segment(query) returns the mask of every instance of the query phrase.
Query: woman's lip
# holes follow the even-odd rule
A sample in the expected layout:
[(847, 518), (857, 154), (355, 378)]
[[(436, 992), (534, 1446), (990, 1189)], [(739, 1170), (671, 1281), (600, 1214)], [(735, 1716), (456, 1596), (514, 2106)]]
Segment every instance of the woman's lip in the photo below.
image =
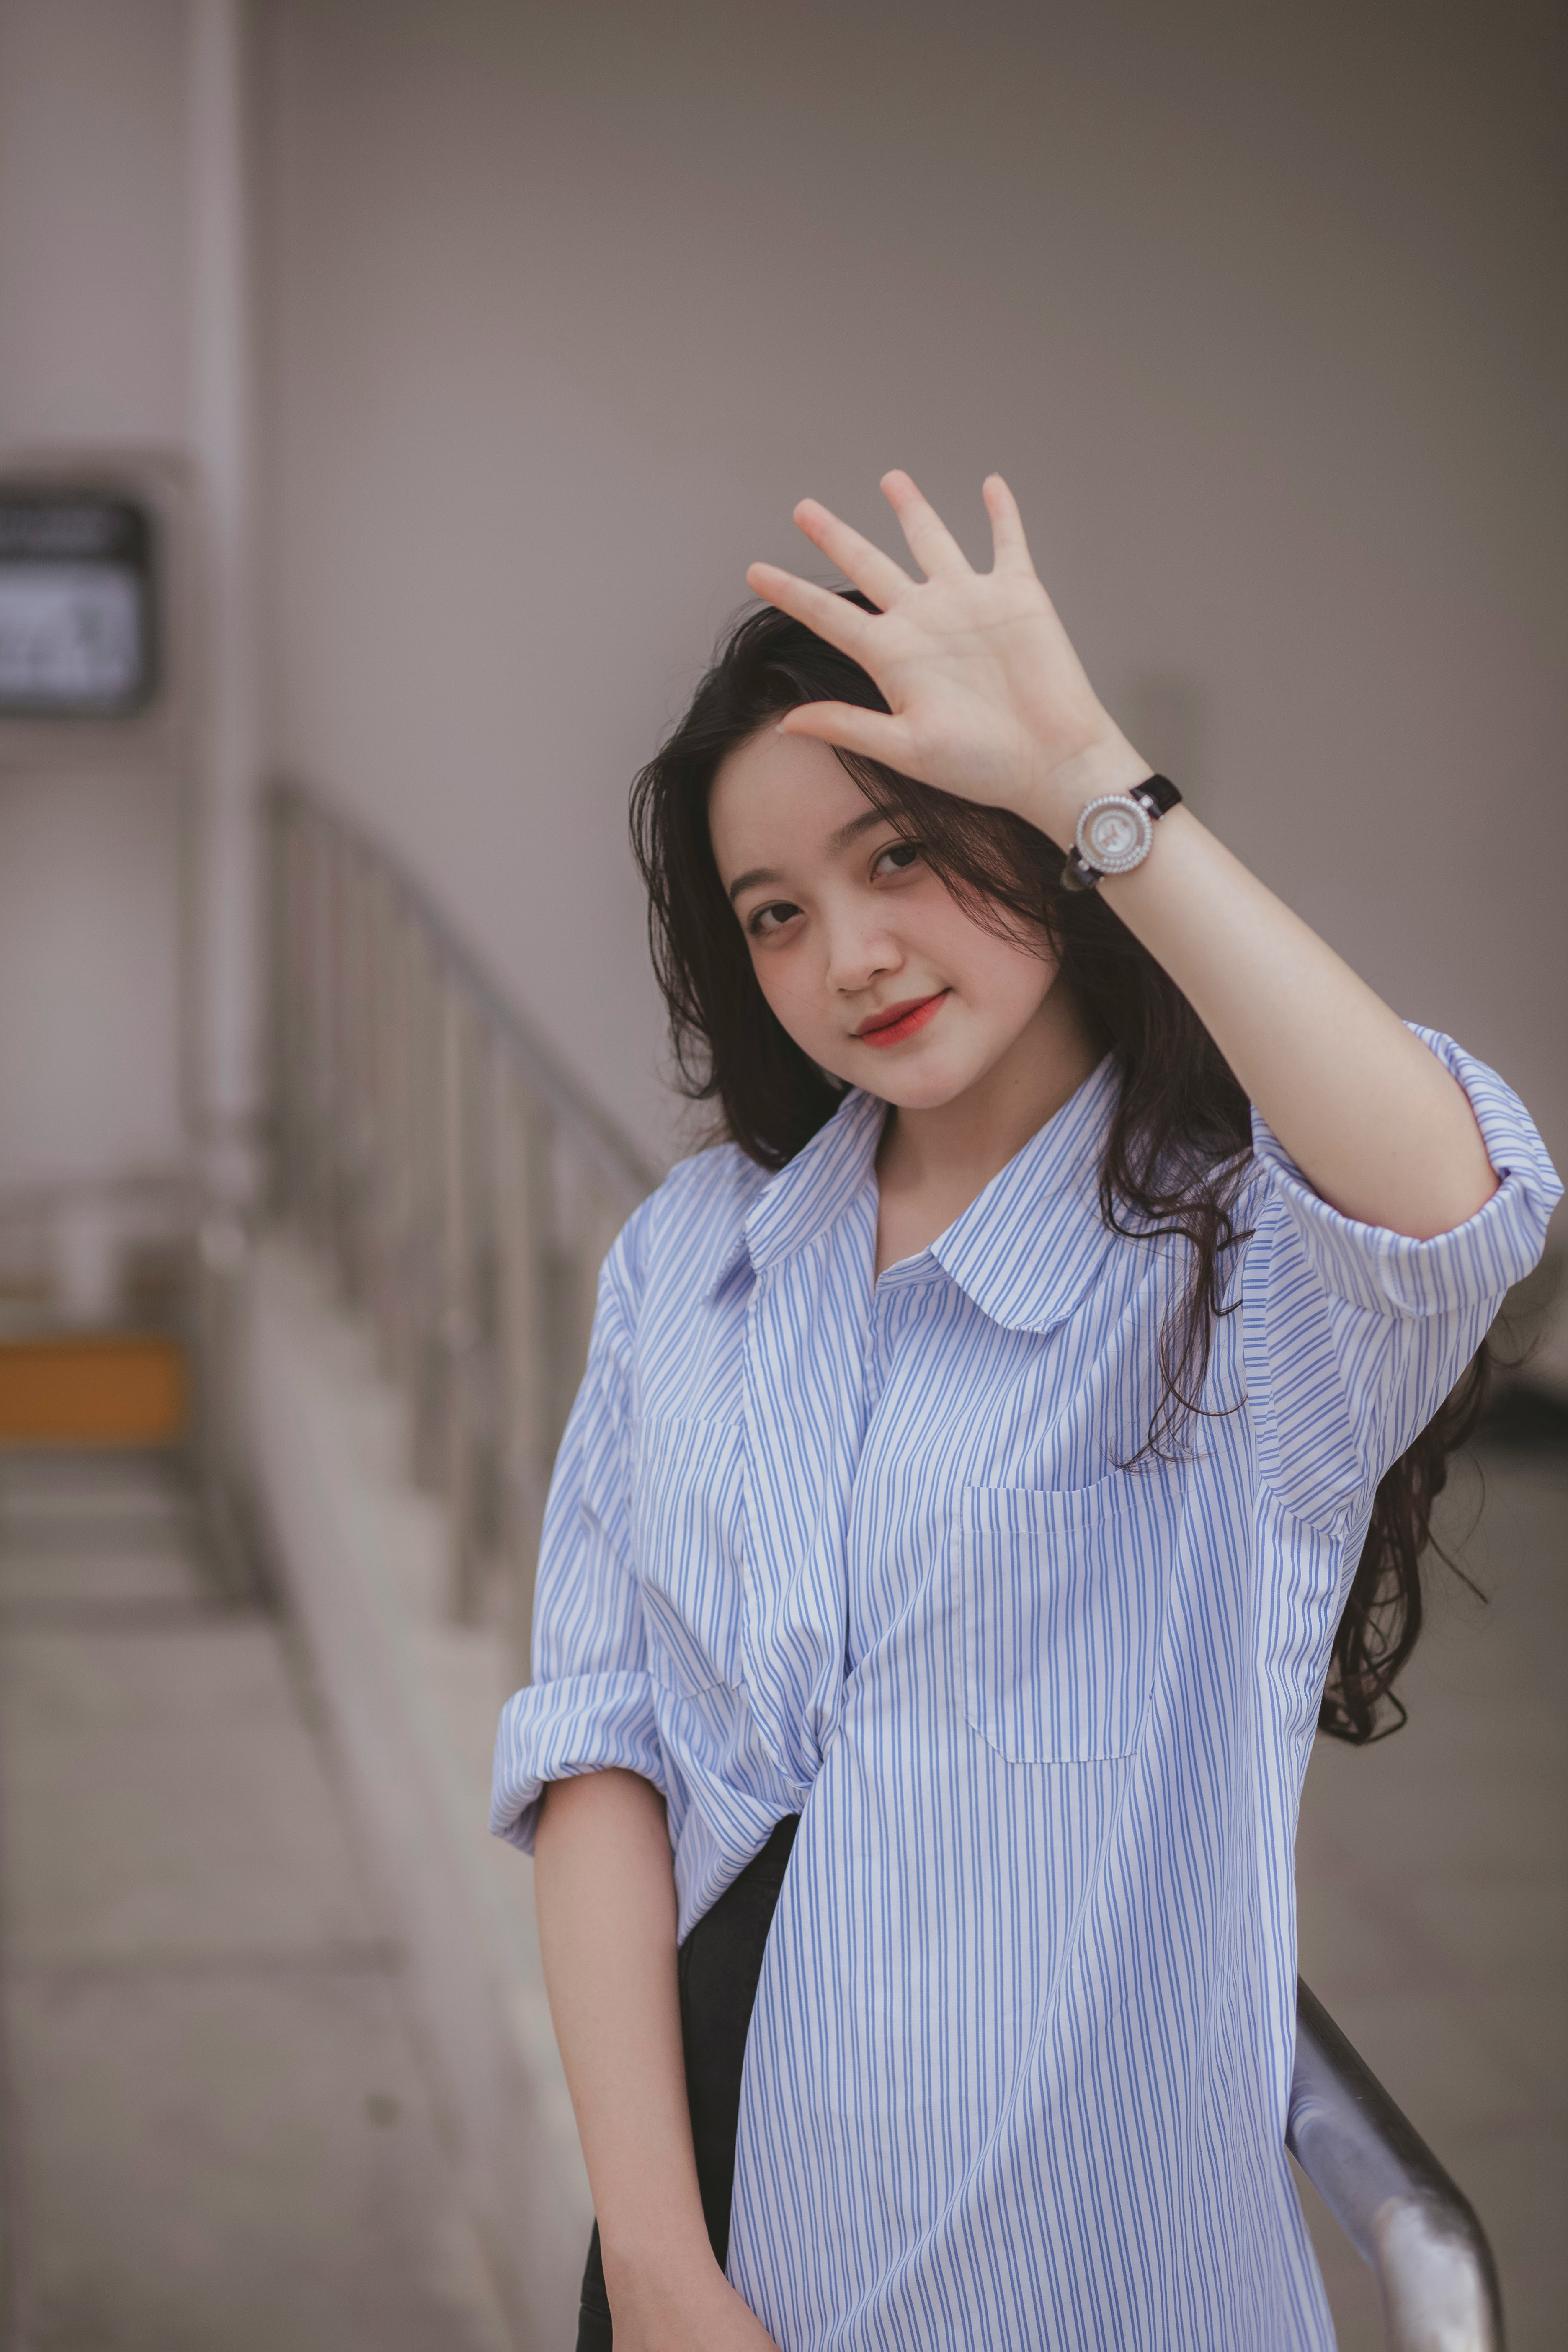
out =
[(913, 1035), (927, 1024), (944, 1001), (948, 992), (944, 990), (923, 998), (910, 1000), (871, 1018), (856, 1034), (860, 1042), (878, 1047), (891, 1045)]

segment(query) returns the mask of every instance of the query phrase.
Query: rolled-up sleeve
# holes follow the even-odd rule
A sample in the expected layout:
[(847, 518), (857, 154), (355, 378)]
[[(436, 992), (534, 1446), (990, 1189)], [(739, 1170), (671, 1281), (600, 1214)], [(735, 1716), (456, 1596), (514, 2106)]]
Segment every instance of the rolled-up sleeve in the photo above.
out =
[(1258, 1113), (1252, 1118), (1260, 1178), (1244, 1285), (1248, 1382), (1262, 1479), (1293, 1514), (1323, 1523), (1363, 1505), (1371, 1487), (1433, 1416), (1474, 1354), (1509, 1289), (1537, 1264), (1562, 1186), (1531, 1119), (1509, 1086), (1446, 1036), (1410, 1025), (1460, 1084), (1471, 1105), (1499, 1184), (1493, 1196), (1465, 1223), (1430, 1240), (1417, 1240), (1339, 1214), (1315, 1192)]
[(542, 1790), (547, 1781), (619, 1766), (637, 1772), (665, 1791), (665, 1769), (647, 1665), (641, 1598), (630, 1558), (631, 1349), (636, 1313), (638, 1248), (647, 1203), (616, 1242), (602, 1273), (587, 1368), (560, 1448), (546, 1508), (536, 1587), (532, 1635), (533, 1682), (506, 1703), (495, 1750), (490, 1822), (493, 1832), (531, 1853)]

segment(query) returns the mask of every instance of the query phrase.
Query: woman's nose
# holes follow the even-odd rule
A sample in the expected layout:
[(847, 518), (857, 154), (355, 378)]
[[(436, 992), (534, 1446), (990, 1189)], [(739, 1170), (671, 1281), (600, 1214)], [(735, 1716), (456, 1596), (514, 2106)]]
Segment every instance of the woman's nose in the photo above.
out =
[(897, 942), (881, 923), (847, 912), (833, 923), (829, 933), (826, 982), (835, 992), (853, 993), (864, 989), (879, 977), (897, 969), (903, 959)]

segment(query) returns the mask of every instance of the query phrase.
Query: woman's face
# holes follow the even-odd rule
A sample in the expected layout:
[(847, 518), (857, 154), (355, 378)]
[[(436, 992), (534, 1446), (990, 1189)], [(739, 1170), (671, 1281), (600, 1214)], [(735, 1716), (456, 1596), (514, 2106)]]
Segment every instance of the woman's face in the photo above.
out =
[(770, 724), (736, 749), (721, 765), (709, 802), (710, 835), (719, 874), (743, 929), (762, 992), (789, 1035), (819, 1066), (875, 1096), (908, 1109), (935, 1108), (955, 1100), (1011, 1056), (1030, 1054), (1058, 969), (1053, 955), (999, 937), (967, 915), (910, 842), (871, 806), (829, 748), (810, 739), (780, 736)]

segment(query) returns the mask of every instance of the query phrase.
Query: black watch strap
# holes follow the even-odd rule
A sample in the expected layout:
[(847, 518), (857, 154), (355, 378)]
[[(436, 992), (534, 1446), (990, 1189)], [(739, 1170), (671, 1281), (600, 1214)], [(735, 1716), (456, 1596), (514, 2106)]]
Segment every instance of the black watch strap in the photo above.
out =
[(1142, 802), (1152, 817), (1157, 819), (1181, 802), (1182, 794), (1173, 782), (1165, 776), (1157, 773), (1131, 788), (1129, 796)]

